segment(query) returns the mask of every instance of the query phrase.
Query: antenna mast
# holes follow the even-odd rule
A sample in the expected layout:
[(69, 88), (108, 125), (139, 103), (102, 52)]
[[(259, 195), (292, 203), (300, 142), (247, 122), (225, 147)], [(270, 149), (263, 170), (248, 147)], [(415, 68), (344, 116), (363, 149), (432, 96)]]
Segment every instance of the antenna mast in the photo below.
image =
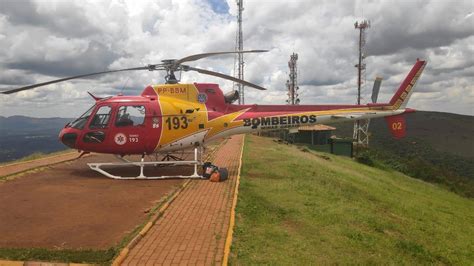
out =
[[(236, 0), (236, 2), (238, 9), (238, 17), (237, 15), (238, 29), (236, 39), (236, 51), (243, 51), (243, 41), (242, 20), (243, 4), (243, 0)], [(237, 73), (236, 77), (242, 80), (244, 80), (244, 60), (243, 55), (244, 54), (240, 53), (236, 55), (236, 62), (234, 62), (234, 74), (235, 72), (235, 66), (237, 63)], [(239, 93), (239, 97), (238, 102), (240, 104), (245, 104), (244, 91), (244, 85), (239, 83), (234, 84), (234, 86), (237, 86), (237, 89)]]
[(289, 79), (286, 84), (288, 91), (288, 98), (287, 103), (290, 105), (295, 105), (299, 104), (300, 100), (299, 101), (297, 90), (298, 92), (299, 88), (297, 82), (297, 66), (298, 54), (294, 53), (290, 56), (290, 61), (288, 62), (289, 70), (290, 68)]
[[(364, 20), (360, 22), (355, 21), (354, 28), (359, 30), (359, 42), (358, 53), (359, 51), (358, 64), (354, 65), (357, 68), (358, 74), (357, 86), (358, 90), (357, 97), (357, 104), (360, 105), (361, 103), (361, 88), (365, 83), (365, 73), (366, 69), (365, 56), (366, 31), (370, 26), (370, 21)], [(369, 120), (357, 120), (354, 125), (354, 129), (353, 138), (357, 145), (368, 146), (369, 137), (368, 130), (369, 124)]]

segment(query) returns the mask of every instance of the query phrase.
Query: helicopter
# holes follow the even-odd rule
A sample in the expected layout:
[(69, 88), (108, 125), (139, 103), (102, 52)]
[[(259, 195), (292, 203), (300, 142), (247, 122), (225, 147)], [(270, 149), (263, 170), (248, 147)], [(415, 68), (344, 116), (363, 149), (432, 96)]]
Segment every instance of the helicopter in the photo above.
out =
[[(389, 103), (370, 103), (363, 105), (239, 105), (234, 103), (239, 97), (238, 91), (232, 91), (224, 94), (218, 84), (208, 83), (197, 83), (181, 84), (174, 74), (178, 71), (192, 71), (233, 81), (263, 91), (267, 89), (253, 83), (220, 73), (183, 64), (209, 57), (242, 53), (262, 53), (268, 50), (250, 50), (246, 51), (202, 53), (178, 59), (162, 60), (161, 64), (152, 64), (145, 66), (99, 72), (63, 78), (0, 92), (6, 95), (64, 81), (112, 73), (130, 71), (166, 71), (165, 84), (147, 86), (139, 96), (126, 96), (120, 95), (101, 98), (89, 93), (95, 101), (94, 105), (78, 118), (68, 124), (59, 132), (59, 140), (70, 148), (82, 151), (81, 156), (89, 152), (112, 154), (122, 158), (127, 155), (142, 155), (140, 162), (127, 161), (110, 163), (88, 163), (90, 168), (108, 177), (118, 179), (202, 178), (197, 169), (202, 163), (198, 155), (207, 144), (215, 140), (238, 134), (280, 129), (291, 129), (310, 125), (384, 117), (394, 138), (403, 138), (406, 133), (405, 114), (416, 111), (406, 107), (417, 82), (427, 62), (418, 59), (391, 99)], [(145, 176), (143, 169), (149, 165), (194, 165), (193, 175), (157, 176)], [(144, 161), (144, 156), (152, 154), (161, 154), (166, 156), (176, 151), (194, 149), (194, 160), (182, 160), (172, 156), (175, 161), (164, 160)], [(140, 167), (140, 174), (136, 177), (125, 177), (113, 175), (102, 167), (107, 166), (122, 166), (132, 165)]]

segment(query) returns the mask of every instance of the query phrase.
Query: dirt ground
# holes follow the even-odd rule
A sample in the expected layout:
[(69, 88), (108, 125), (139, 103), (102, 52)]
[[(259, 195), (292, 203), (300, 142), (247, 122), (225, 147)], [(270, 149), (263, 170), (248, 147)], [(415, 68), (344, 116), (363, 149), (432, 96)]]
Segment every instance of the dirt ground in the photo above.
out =
[[(107, 155), (93, 155), (76, 160), (58, 164), (37, 172), (25, 174), (12, 180), (0, 182), (0, 247), (17, 247), (26, 248), (33, 247), (56, 248), (82, 248), (105, 249), (117, 244), (121, 239), (146, 219), (148, 210), (160, 201), (166, 194), (171, 192), (181, 184), (184, 180), (112, 180), (88, 168), (86, 162), (104, 162), (117, 161), (114, 157)], [(137, 167), (116, 168), (113, 172), (122, 175), (138, 175)], [(145, 173), (149, 174), (178, 173), (180, 169), (159, 168)]]

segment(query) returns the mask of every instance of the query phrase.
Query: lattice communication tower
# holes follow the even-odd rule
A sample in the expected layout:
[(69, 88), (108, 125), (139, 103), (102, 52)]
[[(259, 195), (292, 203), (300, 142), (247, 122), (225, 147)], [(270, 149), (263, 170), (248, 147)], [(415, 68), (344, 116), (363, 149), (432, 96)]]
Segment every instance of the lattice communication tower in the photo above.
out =
[(299, 87), (298, 88), (297, 75), (297, 66), (298, 54), (294, 53), (290, 56), (290, 62), (289, 60), (288, 64), (290, 71), (289, 76), (289, 80), (287, 80), (286, 84), (288, 91), (288, 96), (287, 103), (290, 105), (298, 105), (300, 101), (298, 93)]
[[(355, 66), (358, 72), (357, 87), (358, 91), (357, 96), (357, 104), (360, 105), (361, 103), (361, 89), (365, 82), (365, 76), (366, 68), (365, 57), (366, 31), (370, 26), (370, 21), (364, 20), (360, 22), (354, 22), (355, 29), (359, 30), (359, 40), (358, 51), (359, 53), (358, 62)], [(353, 138), (357, 145), (368, 146), (369, 140), (369, 133), (368, 131), (370, 120), (357, 120), (354, 125)]]

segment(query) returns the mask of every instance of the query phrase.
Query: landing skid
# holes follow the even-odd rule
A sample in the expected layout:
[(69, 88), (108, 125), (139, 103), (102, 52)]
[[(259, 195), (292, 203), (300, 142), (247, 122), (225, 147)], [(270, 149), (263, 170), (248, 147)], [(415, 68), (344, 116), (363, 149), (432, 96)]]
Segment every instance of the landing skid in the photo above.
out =
[[(176, 156), (168, 155), (164, 157), (168, 159), (167, 161), (159, 161), (145, 162), (143, 155), (140, 162), (135, 162), (124, 160), (124, 162), (110, 163), (87, 163), (91, 170), (97, 171), (105, 176), (113, 179), (130, 180), (139, 179), (143, 180), (148, 179), (152, 180), (161, 179), (181, 179), (201, 179), (204, 177), (198, 174), (197, 169), (202, 163), (199, 159), (200, 156), (202, 159), (202, 152), (200, 148), (198, 157), (198, 148), (194, 148), (194, 160), (180, 160), (172, 161), (169, 159), (182, 159)], [(191, 175), (175, 175), (169, 176), (165, 175), (161, 176), (153, 176), (149, 177), (144, 175), (144, 166), (167, 166), (190, 165), (194, 165), (194, 173)], [(101, 168), (104, 166), (136, 166), (140, 168), (140, 174), (135, 177), (126, 177), (114, 175)]]

